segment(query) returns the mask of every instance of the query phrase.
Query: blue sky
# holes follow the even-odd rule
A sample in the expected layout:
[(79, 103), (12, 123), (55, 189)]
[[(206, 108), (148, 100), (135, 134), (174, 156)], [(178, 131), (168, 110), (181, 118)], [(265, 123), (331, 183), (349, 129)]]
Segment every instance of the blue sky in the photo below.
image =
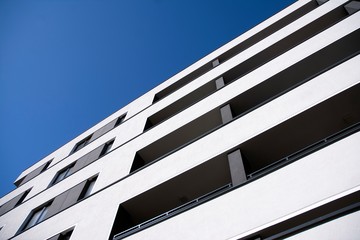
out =
[(0, 160), (2, 164), (0, 175), (0, 197), (14, 189), (13, 182), (21, 172), (106, 117), (165, 80), (244, 32), (294, 2), (295, 0), (224, 0), (218, 1), (204, 0), (24, 0), (0, 0)]

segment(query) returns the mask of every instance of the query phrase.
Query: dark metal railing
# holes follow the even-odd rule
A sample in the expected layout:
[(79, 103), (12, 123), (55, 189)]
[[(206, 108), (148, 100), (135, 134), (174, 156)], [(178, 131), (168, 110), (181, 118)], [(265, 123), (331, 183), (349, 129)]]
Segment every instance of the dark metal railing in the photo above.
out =
[(230, 183), (212, 191), (206, 194), (177, 207), (143, 222), (130, 228), (123, 231), (115, 235), (114, 234), (113, 240), (118, 240), (130, 235), (136, 232), (146, 228), (159, 222), (163, 221), (163, 220), (176, 215), (206, 201), (223, 194), (231, 189), (232, 185), (231, 183)]
[(262, 175), (274, 170), (274, 168), (278, 168), (289, 163), (290, 162), (303, 157), (324, 147), (345, 137), (360, 130), (360, 122), (358, 122), (338, 132), (320, 140), (301, 149), (285, 157), (266, 166), (262, 168), (247, 175), (248, 179), (253, 177), (255, 176)]
[[(251, 173), (247, 175), (248, 180), (260, 177), (269, 173), (290, 163), (307, 155), (335, 142), (360, 130), (360, 122), (358, 122), (340, 131), (312, 144), (293, 153), (258, 170)], [(178, 214), (225, 193), (233, 189), (232, 185), (231, 183), (226, 185), (195, 199), (148, 220), (130, 228), (119, 233), (113, 236), (113, 240), (118, 240), (144, 229), (155, 224)], [(245, 184), (249, 181), (247, 181), (243, 184)]]

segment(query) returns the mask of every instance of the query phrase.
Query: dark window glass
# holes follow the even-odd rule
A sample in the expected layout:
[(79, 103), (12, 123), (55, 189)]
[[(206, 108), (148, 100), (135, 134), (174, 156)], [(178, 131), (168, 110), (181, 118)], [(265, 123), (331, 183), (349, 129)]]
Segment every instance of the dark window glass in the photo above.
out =
[(74, 150), (73, 148), (72, 153), (79, 151), (81, 149), (88, 144), (89, 140), (90, 140), (92, 135), (91, 135), (87, 137), (75, 145)]
[(30, 191), (30, 189), (24, 192), (24, 193), (19, 200), (15, 205), (14, 207), (15, 207), (21, 204), (24, 200)]
[(126, 114), (125, 114), (121, 116), (117, 119), (117, 120), (114, 127), (117, 127), (119, 125), (125, 120)]
[(114, 140), (112, 140), (104, 144), (104, 146), (101, 152), (99, 157), (101, 157), (106, 154), (110, 151), (112, 146), (114, 142)]
[(47, 168), (48, 169), (49, 166), (52, 160), (52, 159), (46, 163), (42, 169), (40, 173), (44, 172)]
[(45, 205), (32, 212), (30, 216), (26, 222), (22, 230), (25, 230), (35, 225), (44, 220), (45, 217), (51, 203), (49, 203)]
[(92, 192), (93, 187), (94, 187), (96, 179), (98, 178), (96, 177), (93, 178), (88, 180), (78, 200), (78, 201), (89, 196)]
[(69, 240), (73, 231), (72, 229), (71, 231), (69, 231), (65, 233), (60, 234), (59, 238), (57, 239), (60, 240)]
[(69, 176), (71, 171), (69, 171), (73, 168), (74, 164), (72, 164), (70, 165), (64, 169), (58, 172), (55, 178), (52, 183), (52, 185), (53, 185), (61, 181), (67, 177), (68, 176)]

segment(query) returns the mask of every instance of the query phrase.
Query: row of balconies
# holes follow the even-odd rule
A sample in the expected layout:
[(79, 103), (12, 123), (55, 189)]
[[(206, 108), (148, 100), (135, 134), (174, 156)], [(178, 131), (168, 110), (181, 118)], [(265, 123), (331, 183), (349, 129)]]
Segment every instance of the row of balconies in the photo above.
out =
[[(357, 42), (360, 32), (357, 30), (329, 45), (250, 89), (223, 103), (221, 107), (215, 108), (144, 147), (137, 151), (130, 172), (138, 171), (186, 146), (229, 123), (240, 118), (261, 106), (339, 64), (357, 55), (359, 51)], [(238, 149), (241, 153), (241, 159), (247, 182), (253, 177), (288, 163), (289, 156), (299, 151), (303, 152), (305, 147), (326, 139), (333, 134), (337, 134), (358, 123), (360, 118), (356, 108), (359, 104), (354, 96), (359, 94), (359, 87), (354, 87), (346, 91), (251, 139), (233, 148), (232, 151)], [(121, 204), (118, 212), (126, 212), (125, 216), (130, 216), (125, 227), (113, 227), (112, 235), (129, 227), (140, 225), (162, 213), (176, 209), (189, 202), (196, 203), (202, 202), (195, 199), (204, 199), (204, 194), (208, 197), (208, 193), (222, 186), (237, 186), (245, 182), (234, 184), (234, 179), (227, 159), (230, 152), (226, 152), (160, 185)], [(317, 21), (302, 28), (224, 73), (222, 76), (201, 86), (182, 98), (148, 117), (144, 131), (151, 131), (156, 126), (182, 111), (184, 109), (195, 104), (215, 92), (237, 80), (248, 73), (278, 56), (283, 52), (295, 46), (346, 17), (346, 10), (341, 6), (320, 17)], [(156, 199), (152, 203), (171, 198), (162, 195), (166, 189), (182, 187), (178, 182), (187, 181), (192, 182), (197, 177), (204, 175), (215, 175), (211, 169), (222, 169), (223, 173), (219, 172), (220, 180), (216, 179), (213, 185), (208, 184), (212, 181), (205, 181), (201, 187), (190, 189), (191, 195), (187, 192), (170, 202), (172, 204), (151, 207), (155, 211), (147, 213), (145, 208), (139, 216), (131, 210), (140, 207), (136, 202), (141, 202), (145, 199)], [(304, 9), (312, 10), (315, 6), (313, 1), (290, 15), (287, 21), (293, 21), (305, 14)], [(171, 86), (167, 90), (156, 95), (155, 99), (160, 100), (192, 80), (180, 81), (177, 87)], [(281, 22), (271, 27), (274, 32), (288, 23)], [(257, 37), (245, 44), (248, 48), (262, 39)], [(297, 126), (310, 126), (307, 131), (296, 132)], [(234, 53), (232, 51), (219, 57), (222, 62)], [(280, 140), (276, 145), (287, 146), (280, 149), (274, 150), (274, 139)], [(265, 30), (260, 35), (264, 38), (270, 35), (271, 31)], [(112, 152), (128, 142), (112, 147)], [(326, 128), (320, 128), (325, 121), (327, 123)], [(296, 131), (289, 137), (284, 137), (292, 131)], [(79, 142), (82, 148), (87, 145)], [(332, 108), (334, 104), (340, 108)], [(216, 165), (211, 167), (212, 163)]]

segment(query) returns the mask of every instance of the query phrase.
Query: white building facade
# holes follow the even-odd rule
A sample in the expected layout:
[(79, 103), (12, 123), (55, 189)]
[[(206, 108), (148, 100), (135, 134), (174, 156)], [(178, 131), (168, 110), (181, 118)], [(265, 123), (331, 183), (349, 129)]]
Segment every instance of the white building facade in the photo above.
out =
[(18, 187), (0, 199), (0, 239), (22, 240), (145, 239), (227, 239), (358, 239), (360, 232), (360, 13), (360, 2), (344, 0), (300, 0), (200, 60), (127, 105), (23, 172), (14, 183)]

